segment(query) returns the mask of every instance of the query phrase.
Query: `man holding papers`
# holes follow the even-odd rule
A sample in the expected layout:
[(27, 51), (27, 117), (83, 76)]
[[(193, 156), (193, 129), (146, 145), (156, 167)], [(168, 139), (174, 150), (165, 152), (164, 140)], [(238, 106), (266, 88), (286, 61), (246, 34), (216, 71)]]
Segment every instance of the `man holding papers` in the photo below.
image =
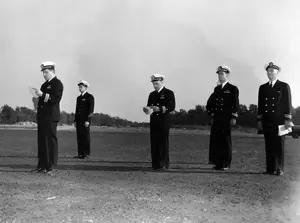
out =
[(55, 63), (48, 61), (41, 64), (41, 70), (46, 81), (41, 86), (40, 90), (36, 89), (35, 92), (38, 97), (37, 117), (38, 129), (38, 161), (37, 168), (32, 172), (40, 172), (51, 175), (54, 167), (57, 163), (58, 153), (58, 145), (56, 133), (57, 128), (57, 124), (60, 119), (60, 101), (62, 97), (63, 91), (63, 85), (59, 79), (55, 75)]
[(265, 68), (269, 81), (259, 87), (258, 104), (258, 114), (257, 118), (258, 124), (258, 132), (263, 132), (265, 140), (266, 160), (266, 170), (265, 174), (270, 174), (279, 176), (283, 175), (284, 163), (284, 144), (285, 136), (282, 127), (280, 128), (281, 125), (284, 125), (284, 129), (288, 129), (293, 126), (291, 112), (292, 107), (291, 102), (291, 95), (290, 86), (286, 83), (278, 80), (277, 76), (280, 71), (280, 67), (270, 62)]
[(155, 90), (151, 92), (148, 98), (147, 106), (143, 108), (144, 113), (150, 115), (150, 134), (151, 146), (152, 168), (155, 170), (160, 170), (164, 171), (168, 170), (169, 166), (169, 140), (170, 118), (170, 114), (175, 108), (175, 97), (173, 91), (170, 90), (164, 87), (163, 82), (165, 78), (162, 74), (155, 74), (151, 76), (151, 81)]

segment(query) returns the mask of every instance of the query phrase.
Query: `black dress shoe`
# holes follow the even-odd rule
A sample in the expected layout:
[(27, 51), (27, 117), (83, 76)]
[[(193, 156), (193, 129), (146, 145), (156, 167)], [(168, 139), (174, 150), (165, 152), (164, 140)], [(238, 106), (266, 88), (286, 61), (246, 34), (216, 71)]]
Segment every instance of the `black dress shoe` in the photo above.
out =
[(284, 172), (280, 170), (279, 169), (276, 173), (277, 176), (281, 176), (284, 175)]
[(170, 169), (167, 167), (162, 167), (160, 170), (164, 172), (168, 171)]
[(224, 168), (220, 168), (220, 170), (225, 171), (229, 170), (229, 168), (227, 167), (222, 167)]
[(223, 168), (217, 166), (213, 166), (212, 169), (215, 170), (222, 170)]
[(41, 172), (45, 169), (41, 168), (37, 168), (30, 171), (31, 172)]
[(49, 176), (53, 175), (53, 171), (51, 170), (44, 170), (43, 173), (47, 175), (51, 175)]
[(73, 157), (75, 159), (80, 159), (84, 156), (82, 155), (78, 155)]

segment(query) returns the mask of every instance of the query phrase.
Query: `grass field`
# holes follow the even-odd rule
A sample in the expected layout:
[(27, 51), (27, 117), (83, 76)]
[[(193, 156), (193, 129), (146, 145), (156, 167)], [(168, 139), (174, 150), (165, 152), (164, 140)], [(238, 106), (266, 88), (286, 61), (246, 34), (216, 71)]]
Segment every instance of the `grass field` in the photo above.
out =
[(91, 133), (92, 141), (92, 151), (90, 160), (75, 160), (71, 158), (77, 153), (75, 132), (71, 130), (59, 131), (59, 161), (58, 170), (53, 177), (40, 174), (31, 174), (30, 169), (36, 168), (36, 130), (15, 130), (1, 129), (0, 136), (0, 222), (104, 222), (114, 222), (118, 223), (127, 222), (160, 222), (164, 223), (179, 222), (189, 223), (194, 222), (222, 223), (259, 222), (300, 222), (300, 198), (300, 170), (299, 166), (300, 160), (300, 140), (290, 138), (286, 139), (285, 175), (281, 177), (262, 175), (265, 163), (264, 144), (263, 138), (254, 134), (234, 133), (233, 138), (233, 158), (232, 169), (226, 173), (211, 170), (211, 165), (207, 165), (209, 136), (206, 132), (196, 131), (173, 131), (170, 137), (170, 152), (171, 168), (169, 172), (152, 172), (150, 161), (149, 135), (147, 131), (134, 129), (103, 129), (95, 130)]

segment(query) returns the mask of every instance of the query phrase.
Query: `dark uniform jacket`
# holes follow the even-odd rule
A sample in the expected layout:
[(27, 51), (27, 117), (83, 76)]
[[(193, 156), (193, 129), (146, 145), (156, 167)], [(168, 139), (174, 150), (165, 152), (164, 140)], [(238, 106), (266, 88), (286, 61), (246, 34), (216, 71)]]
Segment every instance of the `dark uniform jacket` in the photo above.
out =
[(229, 83), (226, 83), (222, 89), (221, 85), (215, 87), (213, 92), (210, 96), (207, 102), (206, 109), (209, 115), (213, 116), (214, 119), (224, 119), (229, 120), (232, 118), (237, 118), (238, 116), (239, 104), (239, 91), (237, 87)]
[(55, 77), (49, 81), (45, 81), (41, 87), (40, 89), (43, 93), (42, 97), (39, 98), (37, 112), (38, 118), (46, 118), (51, 120), (52, 121), (58, 122), (60, 119), (60, 104), (59, 104), (62, 97), (63, 91), (63, 85), (61, 81), (56, 77)]
[(86, 121), (91, 122), (91, 119), (93, 115), (94, 109), (94, 99), (93, 95), (87, 92), (83, 95), (81, 95), (77, 97), (76, 107), (75, 118), (74, 122), (84, 122)]
[(292, 107), (291, 102), (291, 94), (289, 85), (287, 83), (277, 80), (272, 88), (269, 86), (269, 82), (264, 84), (260, 86), (259, 90), (258, 103), (258, 113), (257, 120), (267, 124), (283, 125), (285, 120), (291, 120), (292, 117), (291, 114)]
[(173, 91), (170, 90), (164, 87), (163, 87), (161, 91), (159, 92), (155, 91), (151, 92), (148, 98), (147, 106), (157, 106), (161, 109), (160, 110), (159, 112), (153, 112), (150, 117), (150, 131), (154, 132), (167, 133), (169, 132), (170, 126), (170, 112), (174, 111), (175, 107), (175, 97)]

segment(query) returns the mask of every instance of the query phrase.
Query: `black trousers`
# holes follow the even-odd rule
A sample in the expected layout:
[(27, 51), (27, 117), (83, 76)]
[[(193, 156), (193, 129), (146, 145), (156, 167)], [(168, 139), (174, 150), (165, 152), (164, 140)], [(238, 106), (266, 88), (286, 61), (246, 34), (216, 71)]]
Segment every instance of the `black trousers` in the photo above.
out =
[(285, 136), (278, 136), (278, 125), (270, 124), (264, 124), (263, 127), (265, 142), (266, 162), (266, 171), (268, 172), (272, 172), (280, 170), (283, 171), (284, 169), (284, 152), (285, 140)]
[(216, 166), (216, 168), (220, 169), (221, 168), (230, 168), (232, 159), (232, 149), (231, 130), (231, 126), (229, 118), (228, 120), (215, 120), (211, 128), (210, 134), (209, 153), (209, 161)]
[(169, 168), (169, 133), (162, 133), (152, 132), (150, 133), (151, 147), (152, 167), (153, 169), (168, 168)]
[(80, 121), (76, 122), (77, 143), (78, 151), (78, 155), (81, 156), (85, 156), (90, 155), (90, 127), (91, 126), (85, 127), (85, 121)]
[(45, 119), (41, 118), (38, 118), (38, 163), (37, 168), (40, 168), (48, 170), (52, 170), (54, 168), (53, 167), (57, 166), (58, 154), (58, 150), (57, 129), (57, 122), (46, 118)]

